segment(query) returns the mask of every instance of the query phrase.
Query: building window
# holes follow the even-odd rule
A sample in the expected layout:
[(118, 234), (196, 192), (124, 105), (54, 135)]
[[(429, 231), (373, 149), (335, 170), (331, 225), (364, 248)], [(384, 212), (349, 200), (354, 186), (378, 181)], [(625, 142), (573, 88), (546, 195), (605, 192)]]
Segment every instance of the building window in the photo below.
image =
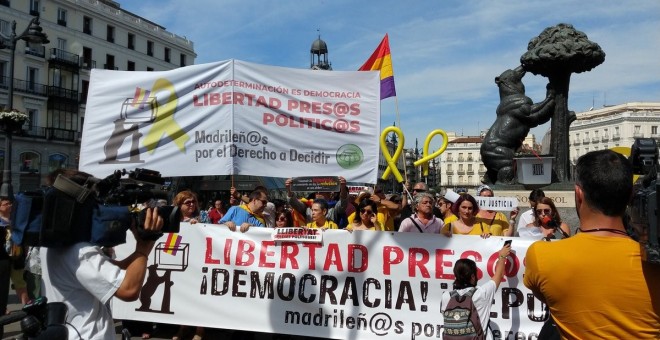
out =
[(185, 67), (186, 65), (186, 55), (182, 53), (181, 55), (180, 53), (180, 67)]
[(92, 18), (85, 16), (83, 19), (83, 33), (91, 35), (92, 33)]
[(145, 70), (149, 71), (153, 71), (155, 70), (151, 67), (147, 67), (147, 69)]
[(33, 173), (37, 173), (40, 166), (40, 158), (38, 154), (33, 152), (24, 152), (20, 154), (20, 171), (23, 172)]
[(108, 25), (107, 28), (107, 35), (106, 40), (109, 42), (114, 43), (115, 41), (115, 27)]
[(154, 42), (151, 41), (147, 41), (147, 55), (149, 56), (153, 56), (154, 48)]
[(128, 62), (127, 60), (127, 70), (130, 71), (135, 71), (135, 62), (129, 60)]
[(166, 48), (168, 47), (164, 48), (164, 61), (169, 62), (170, 62), (171, 58), (171, 52), (170, 48)]
[(653, 135), (657, 135), (658, 131), (658, 126), (651, 126), (651, 134)]
[(65, 10), (66, 9), (58, 8), (57, 21), (58, 25), (65, 26), (66, 28), (67, 24), (67, 11)]
[(108, 70), (114, 70), (116, 69), (115, 64), (115, 59), (114, 55), (106, 54), (106, 63), (104, 68)]
[(1, 33), (6, 36), (10, 36), (11, 34), (10, 23), (9, 21), (1, 20), (0, 21), (0, 33)]
[(10, 83), (9, 82), (7, 74), (7, 67), (8, 63), (9, 62), (0, 60), (0, 85), (5, 86), (6, 86)]
[(39, 5), (40, 1), (38, 0), (31, 0), (30, 3), (30, 15), (33, 16), (39, 16)]
[(88, 96), (89, 86), (89, 81), (87, 80), (82, 80), (81, 89), (81, 99), (83, 103), (87, 103), (86, 102)]
[(128, 33), (128, 42), (127, 47), (132, 50), (136, 49), (135, 48), (135, 35), (131, 33)]
[(48, 171), (51, 172), (59, 169), (63, 169), (67, 167), (68, 156), (61, 154), (57, 153), (59, 154), (55, 154), (49, 155), (48, 160)]

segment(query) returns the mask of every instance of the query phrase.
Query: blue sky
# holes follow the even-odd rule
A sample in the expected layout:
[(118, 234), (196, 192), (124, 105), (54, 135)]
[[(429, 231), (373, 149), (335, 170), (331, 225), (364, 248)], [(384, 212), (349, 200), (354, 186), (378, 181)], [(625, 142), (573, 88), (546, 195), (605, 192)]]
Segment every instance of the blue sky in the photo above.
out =
[[(329, 58), (334, 70), (357, 70), (371, 54), (385, 34), (389, 34), (397, 96), (382, 101), (381, 123), (384, 127), (397, 121), (397, 108), (407, 147), (413, 147), (417, 137), (421, 148), (428, 133), (435, 129), (473, 136), (492, 125), (499, 100), (494, 78), (507, 69), (517, 67), (529, 41), (547, 27), (562, 23), (569, 23), (600, 45), (606, 54), (605, 62), (588, 73), (572, 74), (568, 108), (577, 112), (600, 107), (638, 101), (660, 101), (660, 0), (612, 1), (608, 0), (502, 1), (485, 0), (391, 1), (308, 0), (304, 1), (222, 0), (143, 0), (137, 1), (119, 0), (122, 8), (162, 25), (169, 31), (192, 40), (197, 54), (196, 64), (235, 59), (270, 65), (309, 69), (311, 45), (320, 32), (329, 49)], [(529, 97), (535, 102), (541, 101), (545, 94), (546, 78), (528, 73), (523, 80)], [(532, 130), (538, 142), (549, 127), (549, 123)], [(434, 140), (431, 147), (436, 148), (440, 141)]]

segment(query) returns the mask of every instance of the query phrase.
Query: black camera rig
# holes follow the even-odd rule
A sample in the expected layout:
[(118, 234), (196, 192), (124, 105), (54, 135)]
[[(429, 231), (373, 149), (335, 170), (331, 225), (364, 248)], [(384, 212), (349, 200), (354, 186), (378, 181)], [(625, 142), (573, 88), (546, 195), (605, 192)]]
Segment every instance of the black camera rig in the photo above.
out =
[(633, 168), (635, 174), (643, 175), (637, 181), (634, 186), (634, 194), (629, 208), (630, 224), (634, 236), (639, 242), (641, 247), (643, 260), (650, 263), (656, 264), (660, 264), (660, 236), (658, 232), (658, 214), (660, 211), (660, 201), (657, 196), (660, 188), (660, 178), (658, 178), (658, 157), (659, 153), (656, 141), (652, 138), (636, 138), (631, 149), (630, 158)]

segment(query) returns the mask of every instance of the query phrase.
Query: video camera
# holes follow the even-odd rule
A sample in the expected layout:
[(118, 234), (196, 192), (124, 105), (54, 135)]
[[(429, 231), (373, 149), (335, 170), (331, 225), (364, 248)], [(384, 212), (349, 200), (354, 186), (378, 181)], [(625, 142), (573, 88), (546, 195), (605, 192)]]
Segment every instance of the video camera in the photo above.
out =
[(660, 238), (658, 232), (658, 213), (660, 210), (660, 201), (657, 196), (660, 188), (660, 182), (658, 176), (658, 148), (655, 139), (651, 138), (636, 138), (631, 148), (630, 158), (633, 168), (635, 174), (643, 175), (635, 184), (633, 188), (633, 197), (629, 207), (630, 225), (636, 238), (640, 242), (642, 257), (644, 261), (655, 264), (660, 264)]
[[(167, 199), (167, 192), (159, 189), (163, 182), (159, 172), (145, 169), (137, 169), (133, 171), (118, 170), (104, 179), (80, 176), (73, 178), (58, 175), (52, 186), (44, 190), (17, 194), (12, 212), (13, 230), (12, 236), (17, 243), (30, 246), (55, 247), (64, 247), (80, 242), (88, 242), (101, 246), (115, 246), (126, 242), (126, 232), (134, 223), (137, 227), (137, 236), (144, 240), (157, 240), (165, 232), (179, 232), (180, 211), (176, 206), (158, 206), (157, 199)], [(165, 222), (160, 232), (155, 233), (144, 230), (146, 210), (139, 210), (139, 204), (156, 209)], [(122, 179), (127, 173), (129, 178)]]

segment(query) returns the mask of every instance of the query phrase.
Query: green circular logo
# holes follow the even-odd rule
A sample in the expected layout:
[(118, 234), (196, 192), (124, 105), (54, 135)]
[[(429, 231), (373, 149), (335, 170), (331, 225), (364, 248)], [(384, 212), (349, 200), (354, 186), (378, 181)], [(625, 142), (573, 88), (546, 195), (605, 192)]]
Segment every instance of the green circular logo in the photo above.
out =
[(364, 160), (364, 156), (362, 151), (357, 145), (351, 144), (345, 144), (338, 149), (336, 155), (337, 162), (342, 168), (347, 169), (352, 169), (357, 167), (362, 164)]

